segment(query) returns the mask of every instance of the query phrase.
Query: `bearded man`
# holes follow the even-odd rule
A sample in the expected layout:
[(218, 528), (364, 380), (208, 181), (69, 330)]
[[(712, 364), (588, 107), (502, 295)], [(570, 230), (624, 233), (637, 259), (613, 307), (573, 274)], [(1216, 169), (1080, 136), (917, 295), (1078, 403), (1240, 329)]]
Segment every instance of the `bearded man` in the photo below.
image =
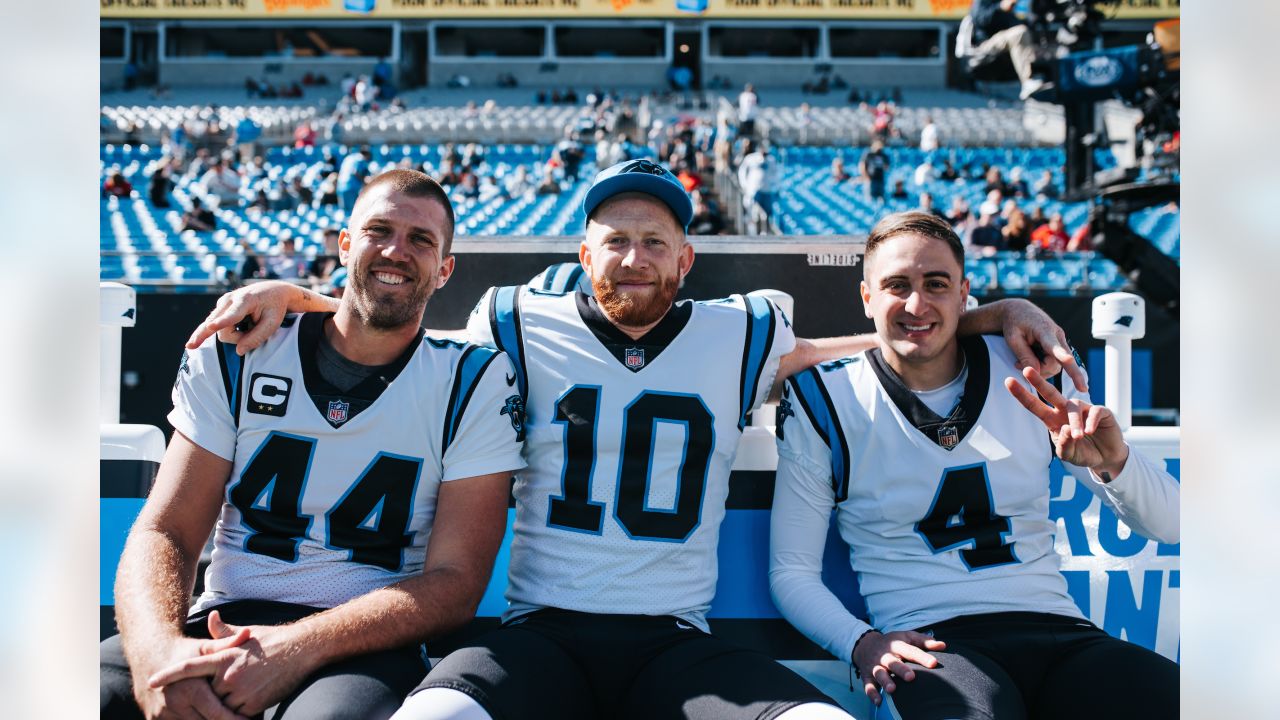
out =
[[(765, 655), (735, 646), (710, 634), (706, 618), (716, 587), (718, 529), (725, 516), (731, 466), (748, 414), (772, 394), (776, 382), (813, 364), (874, 346), (874, 336), (799, 341), (782, 311), (763, 298), (737, 295), (720, 300), (674, 302), (681, 281), (693, 265), (695, 250), (684, 235), (694, 213), (691, 200), (676, 177), (650, 160), (630, 160), (600, 171), (585, 197), (586, 232), (578, 255), (595, 295), (514, 287), (491, 288), (480, 300), (467, 323), (470, 340), (506, 351), (516, 370), (507, 380), (526, 398), (526, 467), (513, 484), (516, 509), (504, 624), (440, 661), (394, 718), (782, 718), (786, 720), (850, 717), (811, 684)], [(284, 310), (321, 309), (330, 301), (291, 287), (260, 285), (225, 298), (194, 339), (250, 315), (258, 324), (239, 344), (250, 348)], [(999, 331), (1006, 324), (1012, 335), (1056, 348), (1063, 361), (1070, 356), (1051, 321), (1028, 303), (995, 303), (966, 317), (965, 332)]]

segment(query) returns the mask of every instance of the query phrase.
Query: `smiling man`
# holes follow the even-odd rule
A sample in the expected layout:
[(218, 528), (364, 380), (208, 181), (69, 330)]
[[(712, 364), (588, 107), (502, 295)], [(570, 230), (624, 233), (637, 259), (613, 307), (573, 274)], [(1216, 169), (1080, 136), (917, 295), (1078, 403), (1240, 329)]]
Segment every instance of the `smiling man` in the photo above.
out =
[[(692, 202), (675, 176), (650, 160), (632, 160), (601, 170), (585, 197), (586, 231), (578, 256), (595, 294), (504, 287), (488, 290), (469, 318), (469, 338), (507, 351), (517, 370), (510, 380), (527, 399), (525, 469), (514, 484), (516, 511), (504, 625), (447, 657), (433, 670), (395, 718), (786, 718), (847, 718), (846, 714), (799, 676), (764, 655), (734, 646), (710, 634), (706, 616), (717, 586), (717, 539), (726, 508), (731, 466), (748, 414), (765, 400), (777, 381), (817, 362), (872, 347), (874, 336), (811, 340), (795, 339), (788, 319), (766, 299), (738, 295), (708, 302), (674, 301), (681, 279), (691, 270), (696, 252), (684, 234), (693, 214)], [(296, 310), (332, 302), (291, 288), (266, 284), (225, 297), (199, 334), (232, 324), (248, 313), (260, 321), (240, 344), (252, 346), (289, 301)], [(1027, 303), (1004, 303), (965, 316), (971, 330), (995, 330), (1012, 317), (1010, 335), (1058, 346), (1055, 326)]]
[[(392, 170), (366, 185), (339, 240), (340, 258), (349, 271), (349, 288), (335, 312), (291, 316), (262, 346), (241, 358), (224, 344), (209, 339), (185, 356), (173, 390), (173, 437), (153, 488), (128, 540), (117, 574), (116, 607), (121, 634), (101, 644), (101, 718), (229, 718), (270, 713), (273, 718), (387, 718), (425, 671), (421, 641), (470, 620), (483, 592), (502, 536), (511, 471), (522, 466), (519, 439), (509, 416), (511, 363), (491, 349), (425, 337), (419, 326), (427, 301), (452, 273), (452, 209), (441, 187), (422, 173)], [(214, 549), (203, 592), (188, 610), (199, 554), (216, 521)]]
[[(778, 429), (779, 461), (772, 519), (771, 588), (778, 608), (802, 632), (859, 671), (867, 696), (908, 720), (955, 718), (1177, 717), (1178, 671), (1176, 664), (1144, 648), (1113, 638), (1083, 618), (1067, 591), (1053, 543), (1056, 523), (1049, 518), (1049, 464), (1055, 452), (1070, 472), (1138, 533), (1161, 542), (1177, 542), (1179, 491), (1175, 479), (1127, 445), (1111, 413), (1079, 392), (1055, 388), (1031, 368), (1022, 372), (1003, 338), (956, 335), (968, 290), (961, 242), (947, 222), (923, 211), (890, 215), (877, 224), (867, 240), (862, 300), (880, 338), (879, 348), (804, 371), (788, 380)], [(822, 557), (833, 512), (870, 615), (870, 624), (853, 616), (821, 581)]]

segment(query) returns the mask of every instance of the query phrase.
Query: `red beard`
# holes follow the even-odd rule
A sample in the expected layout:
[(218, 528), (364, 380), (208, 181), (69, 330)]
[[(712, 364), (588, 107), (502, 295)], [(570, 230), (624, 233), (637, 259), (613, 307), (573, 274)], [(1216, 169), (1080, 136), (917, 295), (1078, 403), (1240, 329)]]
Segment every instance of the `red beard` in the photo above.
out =
[(659, 279), (646, 300), (634, 295), (623, 295), (617, 291), (617, 284), (609, 278), (592, 278), (593, 290), (599, 305), (609, 318), (616, 324), (631, 327), (644, 327), (659, 321), (671, 308), (679, 289), (679, 277)]

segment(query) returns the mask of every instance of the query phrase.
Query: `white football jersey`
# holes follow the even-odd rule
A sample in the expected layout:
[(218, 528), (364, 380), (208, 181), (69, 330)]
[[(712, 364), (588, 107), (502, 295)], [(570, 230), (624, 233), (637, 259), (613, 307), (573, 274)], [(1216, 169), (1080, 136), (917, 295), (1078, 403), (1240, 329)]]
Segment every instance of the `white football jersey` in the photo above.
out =
[(205, 588), (191, 612), (235, 600), (256, 599), (327, 608), (422, 572), (440, 483), (523, 467), (517, 435), (521, 402), (507, 357), (489, 348), (420, 336), (391, 366), (348, 391), (340, 391), (322, 379), (315, 362), (326, 314), (291, 315), (266, 344), (242, 357), (214, 338), (184, 357), (173, 392), (174, 408), (168, 417), (175, 429), (203, 448), (233, 463), (215, 533), (212, 559), (205, 576)]
[[(883, 631), (913, 629), (961, 615), (1011, 611), (1029, 611), (1083, 617), (1068, 593), (1054, 546), (1056, 523), (1049, 518), (1049, 465), (1055, 453), (1045, 425), (1019, 404), (1003, 385), (1005, 377), (1022, 378), (1010, 349), (1001, 337), (962, 337), (968, 375), (957, 405), (946, 418), (931, 411), (901, 381), (876, 350), (806, 370), (788, 379), (778, 419), (779, 463), (772, 520), (771, 588), (779, 608), (796, 626), (835, 655), (848, 661), (855, 641), (872, 626)], [(1121, 475), (1104, 484), (1087, 469), (1064, 465), (1135, 531), (1161, 540), (1178, 535), (1178, 490), (1177, 481), (1133, 450)], [(870, 615), (870, 625), (854, 618), (820, 582), (822, 552), (832, 508)], [(1079, 396), (1071, 386), (1063, 394)]]
[(507, 618), (542, 607), (611, 614), (675, 615), (703, 627), (717, 582), (717, 545), (734, 455), (748, 414), (766, 399), (782, 356), (794, 349), (795, 339), (787, 318), (764, 298), (738, 296), (711, 302), (680, 301), (649, 334), (634, 342), (611, 324), (590, 297), (581, 293), (554, 294), (520, 287), (490, 289), (473, 313), (468, 328), (474, 342), (492, 342), (509, 354), (527, 391), (525, 456), (528, 467), (517, 475), (514, 490), (517, 508), (510, 563)]

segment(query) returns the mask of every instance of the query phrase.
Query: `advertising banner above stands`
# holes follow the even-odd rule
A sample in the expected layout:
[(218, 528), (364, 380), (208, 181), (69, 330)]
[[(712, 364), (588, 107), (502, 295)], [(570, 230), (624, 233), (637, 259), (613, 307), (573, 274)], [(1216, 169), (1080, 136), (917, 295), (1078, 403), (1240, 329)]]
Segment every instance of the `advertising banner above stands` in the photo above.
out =
[[(508, 20), (519, 19), (654, 18), (669, 19), (700, 17), (711, 19), (794, 18), (833, 20), (901, 19), (906, 20), (958, 20), (964, 16), (971, 4), (970, 0), (99, 0), (102, 19), (148, 18), (153, 19), (317, 19), (334, 20), (363, 18), (384, 19), (448, 19), (479, 18)], [(1130, 19), (1179, 17), (1181, 0), (1121, 0), (1119, 8), (1103, 7), (1109, 17)]]

